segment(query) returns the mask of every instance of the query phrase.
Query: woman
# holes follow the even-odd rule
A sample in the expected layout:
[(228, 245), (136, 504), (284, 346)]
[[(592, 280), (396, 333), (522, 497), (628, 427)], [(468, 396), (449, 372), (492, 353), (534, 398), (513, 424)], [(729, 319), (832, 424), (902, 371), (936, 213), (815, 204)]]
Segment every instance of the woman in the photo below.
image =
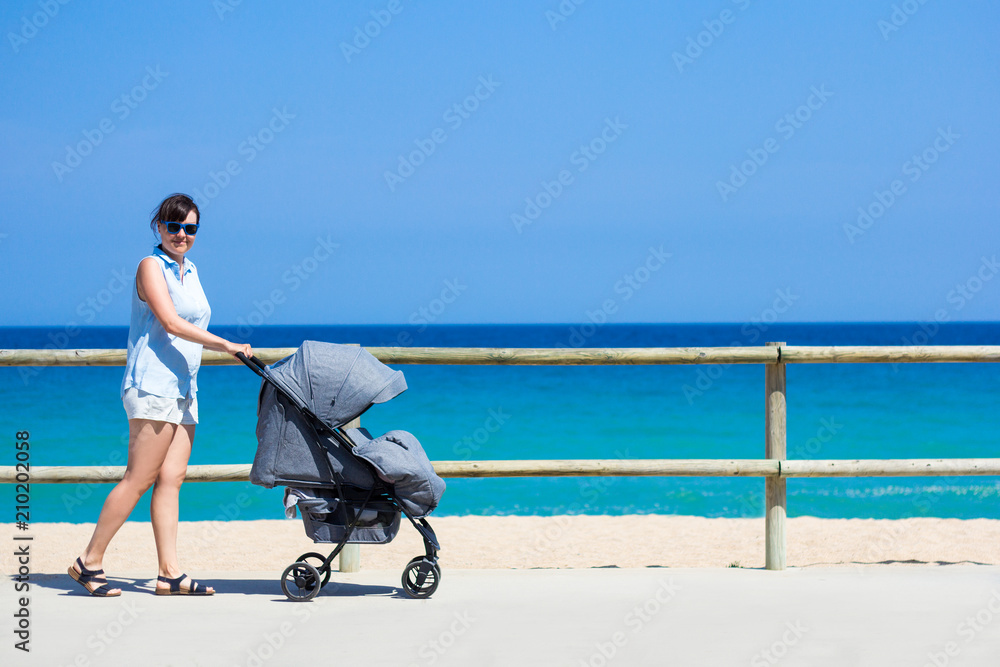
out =
[(133, 294), (126, 366), (121, 395), (129, 423), (129, 447), (126, 474), (107, 497), (89, 545), (68, 571), (70, 576), (95, 596), (120, 596), (119, 588), (110, 588), (101, 566), (108, 545), (146, 490), (152, 486), (151, 518), (159, 563), (156, 594), (214, 595), (214, 589), (195, 582), (181, 571), (176, 554), (179, 490), (184, 479), (197, 423), (197, 376), (203, 347), (234, 355), (240, 352), (252, 356), (251, 345), (233, 343), (207, 332), (210, 310), (193, 262), (186, 257), (195, 240), (199, 227), (199, 209), (189, 196), (175, 193), (163, 201), (153, 214), (150, 225), (162, 241), (138, 266)]

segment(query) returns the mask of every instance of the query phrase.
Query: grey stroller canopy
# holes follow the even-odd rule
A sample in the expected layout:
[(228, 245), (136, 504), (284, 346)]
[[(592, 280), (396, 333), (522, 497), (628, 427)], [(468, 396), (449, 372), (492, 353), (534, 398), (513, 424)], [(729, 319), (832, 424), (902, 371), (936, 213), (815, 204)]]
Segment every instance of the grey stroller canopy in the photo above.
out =
[(361, 347), (309, 341), (305, 341), (296, 352), (270, 367), (272, 376), (291, 396), (301, 398), (303, 406), (330, 428), (340, 427), (362, 414), (374, 404), (387, 402), (407, 389), (403, 373), (390, 369)]
[(331, 487), (338, 477), (341, 484), (367, 489), (373, 486), (372, 467), (384, 482), (392, 484), (400, 501), (417, 517), (424, 516), (435, 508), (444, 492), (445, 482), (438, 477), (417, 438), (404, 431), (393, 431), (375, 439), (360, 429), (344, 430), (351, 442), (347, 444), (332, 433), (362, 414), (373, 405), (391, 400), (407, 389), (403, 373), (388, 368), (362, 347), (310, 341), (305, 341), (295, 353), (270, 367), (271, 382), (263, 382), (258, 402), (257, 450), (250, 476), (251, 483), (270, 488), (276, 485), (296, 487)]

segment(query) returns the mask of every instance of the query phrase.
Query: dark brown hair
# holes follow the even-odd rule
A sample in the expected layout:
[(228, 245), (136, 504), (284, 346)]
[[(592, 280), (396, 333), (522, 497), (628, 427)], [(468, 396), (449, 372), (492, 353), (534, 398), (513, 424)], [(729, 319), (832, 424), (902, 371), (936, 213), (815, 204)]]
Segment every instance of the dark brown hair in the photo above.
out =
[(196, 222), (200, 222), (200, 212), (197, 205), (188, 195), (180, 193), (174, 193), (165, 199), (153, 210), (150, 225), (154, 232), (157, 230), (157, 223), (162, 222), (183, 222), (192, 210), (195, 212), (197, 218)]

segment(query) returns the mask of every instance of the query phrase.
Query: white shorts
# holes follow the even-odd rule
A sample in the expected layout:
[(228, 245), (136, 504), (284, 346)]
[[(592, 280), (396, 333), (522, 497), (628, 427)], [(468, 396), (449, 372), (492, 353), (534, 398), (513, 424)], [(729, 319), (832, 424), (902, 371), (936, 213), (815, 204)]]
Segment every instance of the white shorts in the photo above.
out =
[(197, 397), (175, 399), (157, 396), (131, 386), (126, 391), (123, 398), (123, 403), (128, 419), (143, 419), (166, 422), (176, 424), (198, 424), (198, 416)]

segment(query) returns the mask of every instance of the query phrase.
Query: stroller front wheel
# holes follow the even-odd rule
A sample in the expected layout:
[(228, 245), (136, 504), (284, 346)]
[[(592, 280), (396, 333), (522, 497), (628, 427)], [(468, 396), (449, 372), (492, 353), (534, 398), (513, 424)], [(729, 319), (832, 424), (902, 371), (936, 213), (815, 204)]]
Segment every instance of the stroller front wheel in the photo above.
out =
[(280, 581), (282, 589), (288, 599), (294, 601), (308, 601), (315, 597), (322, 587), (321, 579), (318, 570), (311, 564), (304, 562), (297, 562), (288, 566), (284, 571)]
[(411, 560), (405, 568), (402, 575), (401, 581), (404, 592), (410, 597), (420, 599), (430, 597), (438, 587), (441, 577), (441, 570), (436, 562), (426, 557), (421, 556)]

